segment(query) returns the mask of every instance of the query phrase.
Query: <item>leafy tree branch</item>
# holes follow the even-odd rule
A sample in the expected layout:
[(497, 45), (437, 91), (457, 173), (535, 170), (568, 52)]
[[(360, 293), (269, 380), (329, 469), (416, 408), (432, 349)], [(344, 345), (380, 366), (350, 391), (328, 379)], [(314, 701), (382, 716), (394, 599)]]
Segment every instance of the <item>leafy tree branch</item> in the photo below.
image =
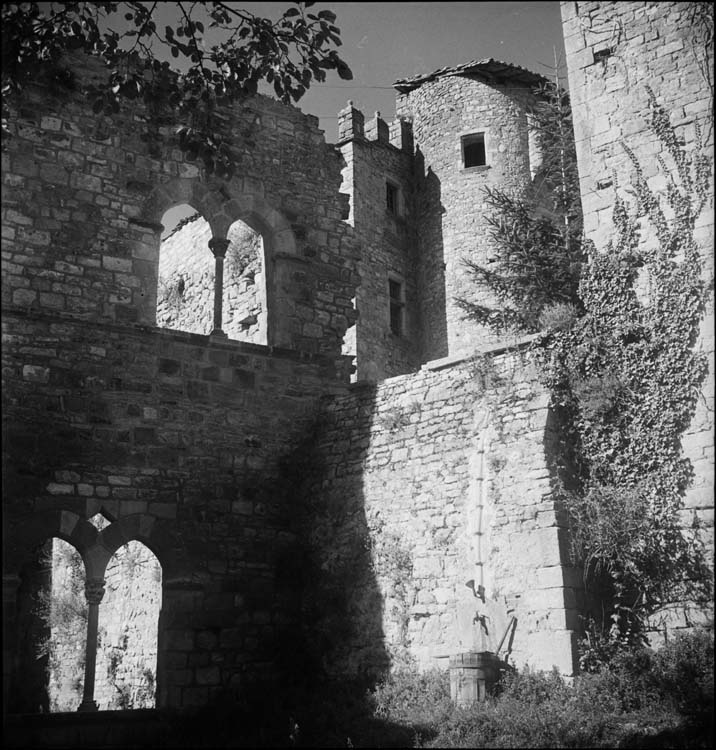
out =
[[(297, 102), (314, 82), (325, 82), (327, 71), (335, 70), (341, 78), (349, 80), (353, 74), (335, 49), (342, 43), (335, 13), (329, 10), (307, 12), (313, 2), (302, 2), (286, 9), (276, 22), (222, 2), (177, 2), (160, 4), (173, 6), (177, 16), (172, 24), (159, 29), (155, 20), (158, 3), (136, 2), (11, 3), (2, 5), (2, 86), (3, 122), (12, 99), (29, 83), (43, 80), (73, 86), (73, 79), (61, 60), (69, 52), (79, 50), (102, 59), (108, 68), (107, 81), (86, 91), (94, 111), (111, 117), (119, 112), (121, 100), (141, 100), (155, 117), (170, 114), (179, 116), (179, 146), (192, 157), (201, 155), (209, 172), (229, 177), (234, 166), (230, 151), (218, 135), (215, 107), (243, 100), (256, 94), (261, 81), (271, 84), (277, 98), (285, 103)], [(172, 71), (165, 52), (189, 67), (181, 74)]]

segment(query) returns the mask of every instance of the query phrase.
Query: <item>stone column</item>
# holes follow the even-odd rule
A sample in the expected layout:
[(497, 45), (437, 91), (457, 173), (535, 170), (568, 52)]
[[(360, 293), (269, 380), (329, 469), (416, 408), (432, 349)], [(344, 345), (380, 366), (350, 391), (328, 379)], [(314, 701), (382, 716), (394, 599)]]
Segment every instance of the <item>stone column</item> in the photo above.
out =
[(215, 258), (215, 279), (214, 302), (214, 325), (210, 335), (215, 335), (226, 336), (222, 329), (223, 280), (224, 258), (230, 243), (229, 239), (223, 238), (212, 238), (209, 242), (209, 247)]
[(85, 593), (89, 607), (88, 614), (85, 673), (83, 699), (78, 709), (81, 712), (92, 712), (97, 711), (98, 707), (93, 698), (95, 680), (97, 645), (99, 605), (102, 600), (104, 593), (104, 578), (95, 578), (86, 580)]

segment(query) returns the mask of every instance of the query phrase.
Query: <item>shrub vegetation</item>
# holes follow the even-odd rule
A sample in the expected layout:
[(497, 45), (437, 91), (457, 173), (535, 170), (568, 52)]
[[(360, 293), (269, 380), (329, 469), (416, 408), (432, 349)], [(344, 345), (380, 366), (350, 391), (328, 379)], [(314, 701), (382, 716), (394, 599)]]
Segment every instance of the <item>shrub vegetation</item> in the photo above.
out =
[(626, 647), (568, 682), (555, 671), (507, 670), (486, 701), (462, 708), (451, 702), (448, 672), (437, 669), (422, 673), (408, 665), (372, 687), (360, 680), (322, 681), (307, 676), (304, 681), (278, 691), (274, 688), (247, 685), (241, 694), (227, 695), (188, 724), (175, 718), (165, 746), (210, 747), (450, 747), (495, 748), (713, 748), (714, 652), (714, 629), (703, 628), (674, 637), (659, 652), (645, 647)]

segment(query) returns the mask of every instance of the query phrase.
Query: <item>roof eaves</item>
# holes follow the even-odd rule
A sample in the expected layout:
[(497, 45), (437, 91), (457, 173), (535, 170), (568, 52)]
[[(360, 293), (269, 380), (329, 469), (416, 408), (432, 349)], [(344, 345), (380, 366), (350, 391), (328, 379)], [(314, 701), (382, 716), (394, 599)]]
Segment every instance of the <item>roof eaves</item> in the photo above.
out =
[(545, 81), (545, 77), (535, 73), (523, 67), (490, 58), (475, 60), (455, 66), (442, 68), (427, 74), (420, 74), (409, 78), (396, 80), (393, 85), (399, 92), (404, 93), (413, 90), (426, 83), (442, 77), (455, 76), (471, 74), (479, 76), (491, 81), (511, 79), (533, 86)]

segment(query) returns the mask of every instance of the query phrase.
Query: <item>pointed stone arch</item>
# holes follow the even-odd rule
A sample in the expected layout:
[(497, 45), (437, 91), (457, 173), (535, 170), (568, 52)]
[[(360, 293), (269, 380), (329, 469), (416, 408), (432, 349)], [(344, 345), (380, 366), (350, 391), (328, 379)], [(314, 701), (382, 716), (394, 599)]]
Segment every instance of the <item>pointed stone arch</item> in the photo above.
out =
[[(6, 537), (5, 548), (6, 569), (18, 573), (37, 547), (52, 537), (56, 537), (71, 544), (80, 553), (87, 567), (87, 554), (96, 545), (98, 533), (93, 525), (76, 513), (63, 509), (55, 509), (41, 512), (18, 523)], [(90, 571), (86, 570), (87, 577), (90, 577)]]
[[(40, 559), (48, 550), (45, 544), (56, 538), (70, 545), (82, 560), (84, 580), (88, 581), (87, 553), (96, 545), (97, 531), (92, 525), (78, 514), (66, 509), (53, 509), (20, 519), (5, 536), (4, 553), (3, 599), (4, 641), (3, 645), (4, 667), (5, 700), (17, 699), (22, 710), (50, 710), (50, 697), (47, 667), (48, 652), (44, 652), (44, 665), (36, 666), (34, 652), (51, 634), (49, 623), (34, 609), (38, 594), (43, 591), (47, 596), (52, 585), (52, 563), (48, 568)], [(28, 694), (22, 686), (29, 680), (32, 686)]]
[(296, 281), (306, 263), (306, 259), (298, 252), (296, 238), (290, 220), (264, 197), (262, 185), (257, 184), (254, 189), (247, 189), (239, 179), (227, 184), (208, 185), (197, 178), (175, 178), (154, 188), (147, 199), (141, 221), (146, 225), (159, 227), (154, 250), (147, 248), (144, 255), (154, 261), (154, 270), (147, 269), (145, 296), (149, 302), (141, 317), (154, 324), (156, 320), (156, 292), (160, 246), (161, 218), (168, 209), (178, 204), (189, 204), (199, 212), (210, 225), (213, 238), (225, 239), (230, 226), (239, 219), (263, 237), (267, 307), (267, 345), (296, 348), (292, 332), (291, 319), (296, 317), (295, 304), (300, 301), (300, 286)]
[(156, 557), (161, 565), (164, 581), (184, 576), (185, 572), (180, 565), (171, 536), (161, 521), (149, 514), (141, 513), (124, 516), (114, 521), (102, 531), (98, 533), (96, 558), (93, 558), (93, 562), (103, 575), (108, 562), (118, 549), (131, 541), (138, 541), (145, 545)]
[[(149, 514), (132, 514), (115, 520), (101, 531), (77, 513), (64, 509), (57, 509), (39, 513), (18, 523), (8, 535), (8, 542), (5, 546), (5, 572), (3, 578), (3, 597), (10, 610), (6, 612), (9, 626), (14, 617), (14, 604), (20, 582), (22, 569), (37, 548), (50, 538), (56, 537), (71, 544), (81, 555), (85, 568), (86, 594), (89, 605), (87, 648), (87, 667), (85, 677), (85, 693), (80, 710), (90, 711), (97, 710), (93, 698), (96, 651), (98, 608), (102, 599), (105, 572), (109, 561), (118, 549), (131, 541), (140, 541), (156, 556), (162, 570), (162, 592), (181, 586), (192, 577), (179, 560), (188, 560), (188, 555), (177, 554), (174, 541), (166, 523)], [(157, 701), (167, 702), (160, 690), (165, 670), (163, 662), (163, 620), (160, 612), (158, 627), (159, 635), (157, 674)], [(3, 647), (11, 655), (11, 638)], [(8, 681), (13, 678), (9, 675), (5, 675)]]

